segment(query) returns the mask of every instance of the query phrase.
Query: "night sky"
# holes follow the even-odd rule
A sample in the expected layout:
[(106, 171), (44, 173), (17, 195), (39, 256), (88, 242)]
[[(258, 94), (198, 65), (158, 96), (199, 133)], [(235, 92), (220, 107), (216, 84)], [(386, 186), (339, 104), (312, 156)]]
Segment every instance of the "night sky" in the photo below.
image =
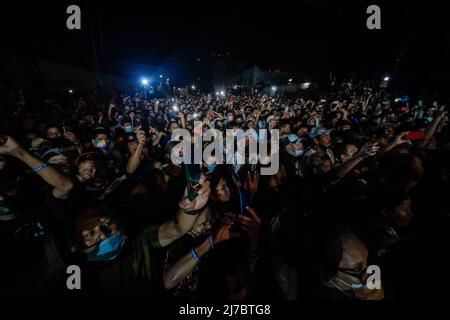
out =
[[(211, 54), (219, 52), (241, 60), (246, 67), (256, 64), (265, 69), (275, 69), (298, 71), (355, 70), (361, 68), (372, 70), (392, 70), (396, 67), (403, 71), (412, 69), (427, 72), (449, 70), (450, 37), (447, 14), (442, 5), (431, 5), (427, 1), (427, 8), (412, 1), (397, 1), (383, 2), (361, 1), (357, 4), (349, 2), (339, 4), (334, 1), (205, 1), (60, 1), (56, 3), (41, 1), (30, 3), (19, 0), (3, 6), (1, 24), (2, 39), (7, 42), (4, 49), (22, 54), (35, 55), (95, 69), (93, 42), (96, 49), (100, 67), (107, 70), (117, 61), (158, 66), (168, 69), (181, 80), (188, 81), (194, 70), (211, 59)], [(65, 28), (67, 16), (65, 12), (68, 4), (79, 4), (82, 11), (82, 31), (70, 31)], [(366, 28), (366, 7), (371, 4), (380, 4), (382, 16), (382, 30), (371, 31)]]

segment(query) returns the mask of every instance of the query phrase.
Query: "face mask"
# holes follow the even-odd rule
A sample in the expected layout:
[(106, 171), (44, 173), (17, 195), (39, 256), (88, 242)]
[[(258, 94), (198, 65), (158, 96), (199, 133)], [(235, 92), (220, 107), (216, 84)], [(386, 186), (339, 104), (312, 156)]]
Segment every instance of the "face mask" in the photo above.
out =
[(207, 166), (208, 172), (213, 172), (213, 171), (216, 166), (217, 165), (209, 165)]
[(228, 116), (227, 118), (228, 122), (229, 122), (233, 121), (234, 117), (232, 116)]
[(107, 149), (108, 145), (107, 141), (103, 139), (100, 140), (96, 139), (95, 142), (96, 147), (100, 149)]
[(359, 284), (357, 283), (351, 284), (351, 285), (344, 281), (339, 278), (335, 278), (338, 280), (348, 286), (352, 288), (353, 289), (360, 289), (364, 287), (364, 284), (360, 283)]
[(126, 126), (125, 128), (125, 132), (128, 133), (132, 133), (133, 131), (131, 126)]
[(102, 241), (98, 245), (98, 247), (87, 255), (87, 260), (91, 262), (100, 262), (111, 261), (118, 257), (125, 241), (126, 237), (121, 230), (108, 238)]
[(299, 149), (294, 149), (293, 154), (294, 157), (298, 157), (302, 155), (303, 154), (303, 150)]

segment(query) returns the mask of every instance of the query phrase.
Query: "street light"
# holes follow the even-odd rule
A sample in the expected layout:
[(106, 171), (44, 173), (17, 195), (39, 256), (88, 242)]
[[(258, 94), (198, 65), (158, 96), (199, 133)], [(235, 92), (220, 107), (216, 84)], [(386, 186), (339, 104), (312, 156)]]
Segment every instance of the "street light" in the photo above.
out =
[(144, 87), (144, 98), (147, 99), (146, 92), (148, 90), (146, 90), (148, 83), (149, 85), (149, 80), (147, 78), (143, 78), (142, 77), (141, 82)]
[(389, 76), (385, 76), (384, 79), (385, 83), (386, 82), (390, 80), (390, 77)]
[(223, 96), (225, 95), (225, 93), (222, 89), (222, 91), (220, 91), (220, 95)]
[(192, 85), (191, 88), (193, 90), (197, 89), (196, 88), (195, 85)]

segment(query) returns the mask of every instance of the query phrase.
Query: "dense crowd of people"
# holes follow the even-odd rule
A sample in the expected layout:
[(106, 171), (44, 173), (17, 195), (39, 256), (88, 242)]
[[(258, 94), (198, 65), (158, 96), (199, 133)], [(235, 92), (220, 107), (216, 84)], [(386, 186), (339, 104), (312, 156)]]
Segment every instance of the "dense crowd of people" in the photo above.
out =
[[(0, 293), (7, 296), (52, 297), (129, 297), (190, 300), (207, 299), (247, 300), (268, 299), (393, 299), (442, 296), (445, 292), (445, 271), (450, 213), (450, 136), (446, 106), (424, 101), (410, 101), (408, 97), (397, 98), (367, 82), (348, 82), (341, 85), (336, 83), (324, 94), (304, 99), (261, 95), (213, 97), (204, 95), (144, 99), (141, 92), (94, 93), (67, 101), (30, 99), (22, 92), (5, 95), (0, 117)], [(203, 164), (195, 195), (191, 196), (186, 176), (187, 165), (171, 161), (171, 152), (177, 144), (170, 136), (178, 128), (194, 131), (194, 121), (202, 121), (204, 132), (208, 129), (278, 129), (280, 167), (275, 175), (260, 175), (261, 164)], [(71, 264), (81, 268), (81, 290), (67, 290), (67, 270)], [(370, 264), (380, 266), (382, 285), (381, 289), (369, 289), (366, 284)]]

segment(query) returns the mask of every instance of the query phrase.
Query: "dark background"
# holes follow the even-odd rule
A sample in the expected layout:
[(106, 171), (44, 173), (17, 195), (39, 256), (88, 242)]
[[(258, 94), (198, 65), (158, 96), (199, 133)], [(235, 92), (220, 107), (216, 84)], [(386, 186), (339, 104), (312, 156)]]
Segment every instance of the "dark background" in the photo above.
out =
[[(425, 79), (429, 74), (449, 73), (450, 39), (447, 12), (442, 3), (402, 1), (363, 1), (355, 2), (315, 1), (222, 1), (62, 1), (54, 2), (36, 1), (28, 3), (19, 0), (6, 4), (1, 3), (1, 33), (4, 49), (19, 54), (34, 55), (88, 68), (114, 72), (114, 62), (121, 61), (163, 67), (180, 82), (189, 82), (196, 69), (207, 67), (213, 53), (229, 54), (233, 59), (241, 59), (245, 66), (257, 65), (264, 69), (276, 69), (305, 72), (366, 70), (370, 72), (375, 70), (390, 72), (414, 72), (411, 76)], [(82, 28), (79, 32), (66, 29), (66, 7), (71, 4), (79, 4), (82, 14)], [(381, 7), (381, 30), (367, 30), (366, 25), (366, 7), (374, 3)]]

